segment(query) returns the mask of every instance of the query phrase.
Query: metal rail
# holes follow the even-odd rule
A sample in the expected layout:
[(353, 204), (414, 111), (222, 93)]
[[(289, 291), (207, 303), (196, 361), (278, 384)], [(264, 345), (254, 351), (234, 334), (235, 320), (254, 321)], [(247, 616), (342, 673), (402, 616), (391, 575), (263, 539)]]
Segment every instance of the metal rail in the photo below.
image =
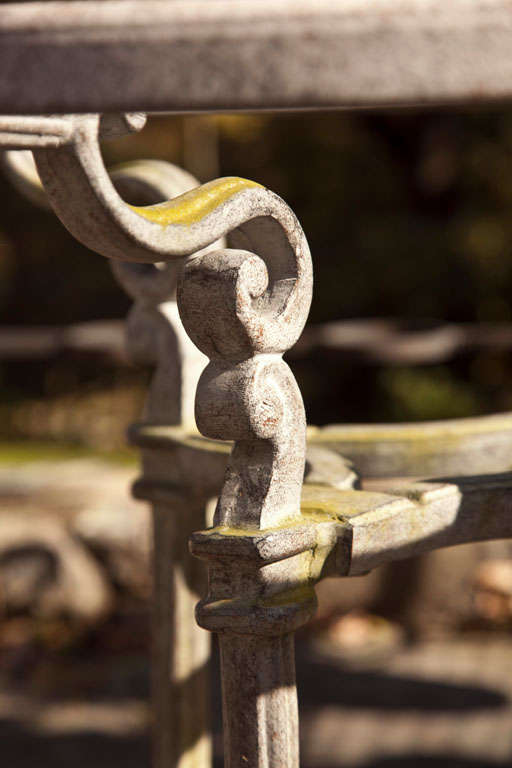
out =
[(38, 113), (142, 110), (151, 111), (200, 111), (366, 107), (453, 103), (480, 103), (512, 97), (512, 20), (508, 0), (257, 0), (215, 0), (95, 0), (71, 2), (2, 3), (0, 9), (0, 113)]

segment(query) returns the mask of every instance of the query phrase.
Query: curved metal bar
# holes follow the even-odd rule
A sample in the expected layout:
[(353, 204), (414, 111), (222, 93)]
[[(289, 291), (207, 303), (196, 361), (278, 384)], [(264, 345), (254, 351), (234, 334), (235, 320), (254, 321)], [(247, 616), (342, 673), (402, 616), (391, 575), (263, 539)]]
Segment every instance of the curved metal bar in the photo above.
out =
[[(100, 118), (97, 114), (62, 118), (70, 123), (70, 141), (59, 146), (33, 150), (37, 168), (52, 205), (62, 221), (75, 237), (92, 249), (108, 257), (125, 261), (148, 262), (167, 261), (192, 254), (235, 230), (236, 243), (248, 248), (264, 260), (268, 274), (268, 284), (253, 300), (253, 314), (261, 317), (270, 313), (273, 317), (274, 338), (282, 341), (273, 351), (283, 351), (295, 343), (306, 321), (311, 297), (312, 271), (309, 251), (304, 233), (292, 211), (278, 196), (254, 182), (235, 178), (220, 179), (204, 185), (166, 203), (145, 207), (128, 205), (119, 196), (104, 166), (99, 146)], [(261, 346), (268, 349), (268, 338), (264, 337)]]
[[(185, 170), (165, 161), (153, 159), (130, 161), (108, 169), (108, 174), (118, 194), (127, 199), (149, 206), (174, 198), (197, 187), (199, 183), (197, 179)], [(129, 295), (136, 300), (153, 303), (164, 302), (175, 295), (178, 265), (172, 262), (163, 262), (155, 264), (143, 264), (112, 260), (111, 264), (115, 276)], [(51, 204), (38, 172), (32, 151), (28, 150), (10, 149), (3, 152), (1, 156), (2, 166), (13, 186), (23, 195), (38, 207), (51, 210)]]
[[(41, 180), (59, 217), (79, 240), (108, 257), (141, 262), (171, 261), (209, 245), (228, 232), (233, 234), (235, 244), (252, 250), (224, 250), (196, 255), (185, 264), (179, 299), (181, 317), (192, 340), (211, 360), (200, 379), (195, 412), (204, 435), (235, 441), (218, 510), (218, 519), (230, 525), (265, 527), (298, 515), (305, 459), (305, 417), (301, 396), (291, 372), (280, 357), (300, 336), (309, 311), (312, 289), (312, 266), (306, 238), (293, 212), (278, 196), (253, 182), (233, 178), (216, 180), (164, 203), (144, 207), (127, 205), (120, 197), (103, 164), (99, 144), (100, 135), (138, 127), (138, 118), (103, 119), (98, 115), (71, 115), (56, 119), (3, 119), (0, 128), (10, 136), (14, 129), (23, 140), (25, 123), (29, 135), (35, 137), (34, 157)], [(63, 137), (60, 146), (44, 146), (45, 130)]]
[[(211, 361), (203, 373), (197, 395), (196, 413), (202, 432), (211, 437), (236, 440), (219, 503), (217, 519), (232, 526), (265, 527), (298, 515), (305, 457), (305, 417), (301, 396), (290, 370), (280, 357), (300, 336), (308, 314), (312, 290), (312, 266), (306, 238), (294, 214), (278, 196), (254, 182), (233, 178), (213, 181), (161, 204), (132, 206), (122, 200), (104, 166), (99, 146), (99, 136), (138, 127), (138, 118), (103, 119), (98, 115), (71, 116), (51, 120), (43, 118), (0, 123), (0, 129), (10, 137), (15, 126), (22, 147), (26, 138), (23, 129), (34, 138), (36, 167), (54, 210), (76, 238), (98, 252), (115, 259), (151, 263), (196, 254), (185, 264), (179, 299), (181, 318), (190, 337)], [(249, 249), (198, 253), (227, 233), (231, 233), (235, 244)], [(136, 294), (141, 287), (135, 272), (123, 271), (122, 278)], [(147, 280), (157, 294), (165, 280), (154, 273)], [(44, 141), (45, 130), (60, 137), (60, 144)]]
[[(197, 187), (199, 182), (192, 174), (168, 162), (152, 159), (127, 162), (109, 169), (109, 176), (117, 191), (123, 198), (150, 206), (170, 198), (174, 198)], [(111, 266), (115, 276), (128, 294), (135, 300), (146, 304), (155, 305), (175, 297), (179, 266), (176, 262), (162, 262), (154, 264), (139, 264), (111, 259)]]
[(340, 491), (319, 486), (305, 485), (303, 490), (302, 509), (305, 521), (314, 512), (318, 523), (322, 514), (327, 525), (330, 516), (336, 529), (336, 536), (330, 540), (329, 551), (335, 550), (335, 556), (327, 557), (312, 570), (314, 580), (328, 576), (355, 576), (363, 574), (378, 566), (438, 549), (465, 543), (512, 537), (512, 472), (463, 478), (430, 479), (414, 482), (402, 480), (399, 484), (383, 480), (370, 491)]
[(312, 442), (322, 445), (353, 461), (362, 477), (413, 477), (463, 475), (475, 475), (508, 471), (512, 466), (512, 413), (504, 413), (472, 418), (436, 421), (417, 423), (388, 424), (338, 424), (309, 430), (308, 437)]
[[(207, 361), (187, 336), (179, 317), (175, 297), (179, 266), (176, 262), (163, 262), (156, 264), (140, 264), (110, 260), (114, 275), (123, 287), (136, 300), (127, 318), (126, 336), (129, 353), (132, 359), (140, 363), (154, 365), (156, 370), (151, 383), (151, 390), (146, 402), (144, 417), (145, 422), (174, 425), (183, 424), (194, 430), (194, 394), (200, 374)], [(150, 205), (182, 194), (198, 185), (197, 179), (187, 172), (167, 162), (155, 160), (144, 160), (125, 163), (109, 170), (109, 176), (117, 192), (127, 199)], [(51, 207), (37, 170), (32, 153), (27, 150), (9, 150), (3, 153), (2, 163), (12, 183), (18, 190), (39, 207), (47, 208)], [(107, 124), (101, 121), (102, 134), (123, 129), (119, 118), (115, 122), (112, 116)]]
[(397, 318), (368, 318), (343, 320), (309, 326), (293, 350), (293, 358), (299, 358), (314, 352), (325, 352), (339, 356), (340, 364), (354, 361), (359, 364), (418, 365), (441, 362), (472, 351), (483, 350), (496, 352), (510, 350), (512, 346), (512, 322), (474, 322), (452, 323), (412, 322)]
[(154, 111), (240, 110), (368, 107), (490, 101), (512, 97), (512, 55), (510, 43), (510, 9), (507, 0), (353, 0), (263, 0), (253, 3), (229, 0), (175, 0), (171, 3), (164, 0), (88, 0), (84, 2), (51, 1), (39, 2), (10, 2), (2, 4), (0, 27), (0, 110), (21, 112), (126, 110), (136, 106)]
[(28, 150), (5, 150), (1, 156), (1, 161), (2, 167), (13, 186), (25, 197), (38, 207), (45, 209), (52, 209), (36, 169), (32, 151)]

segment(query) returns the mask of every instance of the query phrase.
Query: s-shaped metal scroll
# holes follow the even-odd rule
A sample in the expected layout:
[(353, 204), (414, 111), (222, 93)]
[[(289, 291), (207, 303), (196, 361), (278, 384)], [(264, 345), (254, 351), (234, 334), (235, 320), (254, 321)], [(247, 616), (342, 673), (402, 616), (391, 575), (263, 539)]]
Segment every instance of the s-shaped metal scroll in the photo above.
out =
[[(280, 355), (295, 343), (305, 323), (311, 299), (312, 271), (307, 241), (294, 214), (278, 196), (254, 182), (236, 178), (219, 179), (162, 204), (143, 207), (127, 205), (117, 193), (103, 165), (99, 145), (100, 136), (140, 127), (142, 120), (137, 115), (119, 119), (89, 115), (58, 118), (0, 118), (3, 146), (33, 149), (39, 174), (55, 212), (75, 237), (93, 250), (120, 261), (161, 262), (187, 256), (178, 290), (179, 311), (190, 337), (211, 360), (200, 380), (196, 400), (196, 416), (200, 429), (209, 437), (235, 440), (216, 514), (216, 523), (235, 531), (265, 529), (300, 519), (300, 499), (305, 457), (305, 415), (297, 384)], [(297, 713), (293, 665), (292, 626), (271, 628), (264, 644), (251, 633), (239, 635), (240, 617), (227, 617), (214, 628), (225, 633), (221, 639), (225, 711), (226, 765), (294, 766), (297, 762)], [(237, 588), (237, 573), (217, 560), (213, 547), (210, 593)], [(197, 253), (228, 233), (237, 248)], [(252, 670), (255, 678), (240, 686), (237, 680), (241, 669)], [(257, 590), (252, 571), (244, 576), (248, 590)], [(267, 705), (262, 706), (264, 690), (267, 694)], [(246, 717), (240, 719), (242, 702)]]

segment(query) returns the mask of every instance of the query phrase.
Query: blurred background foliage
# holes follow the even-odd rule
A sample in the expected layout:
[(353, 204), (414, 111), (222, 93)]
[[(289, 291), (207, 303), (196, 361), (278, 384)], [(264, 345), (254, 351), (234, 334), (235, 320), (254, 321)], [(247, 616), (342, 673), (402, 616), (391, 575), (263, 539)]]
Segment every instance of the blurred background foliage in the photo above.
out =
[[(320, 323), (346, 318), (399, 317), (411, 329), (441, 322), (511, 322), (512, 269), (512, 111), (496, 109), (488, 111), (454, 111), (367, 113), (224, 115), (213, 117), (152, 117), (142, 133), (103, 145), (107, 166), (135, 158), (160, 158), (182, 165), (205, 181), (217, 175), (238, 175), (257, 180), (282, 196), (296, 212), (310, 243), (315, 268), (315, 293), (309, 322)], [(453, 361), (413, 367), (363, 364), (321, 352), (291, 362), (304, 394), (310, 423), (421, 420), (495, 412), (512, 408), (510, 353), (481, 351), (458, 355)], [(3, 177), (0, 181), (0, 326), (55, 325), (126, 316), (131, 302), (113, 280), (107, 261), (76, 243), (52, 213), (33, 208)], [(44, 360), (0, 361), (0, 438), (54, 438), (116, 449), (122, 444), (125, 425), (139, 414), (149, 372), (70, 354)]]

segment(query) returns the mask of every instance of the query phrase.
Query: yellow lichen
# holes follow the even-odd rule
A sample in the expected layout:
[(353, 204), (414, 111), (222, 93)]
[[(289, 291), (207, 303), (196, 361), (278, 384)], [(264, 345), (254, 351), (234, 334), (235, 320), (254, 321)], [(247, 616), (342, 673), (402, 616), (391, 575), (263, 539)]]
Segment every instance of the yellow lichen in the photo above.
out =
[(252, 188), (261, 187), (259, 183), (236, 177), (225, 177), (205, 184), (168, 201), (154, 205), (141, 207), (135, 206), (129, 206), (132, 210), (147, 220), (162, 226), (175, 225), (190, 226), (199, 222), (230, 198), (242, 191)]
[(388, 424), (334, 425), (325, 428), (309, 428), (308, 433), (308, 438), (316, 443), (338, 442), (347, 443), (357, 442), (368, 443), (389, 441), (394, 442), (417, 442), (426, 443), (430, 441), (446, 441), (462, 439), (484, 434), (491, 434), (512, 430), (512, 413), (504, 413), (490, 416), (418, 423)]
[(317, 601), (313, 587), (308, 583), (303, 583), (289, 590), (266, 597), (262, 598), (259, 602), (261, 607), (276, 607), (292, 605), (297, 608), (300, 604), (308, 605)]

